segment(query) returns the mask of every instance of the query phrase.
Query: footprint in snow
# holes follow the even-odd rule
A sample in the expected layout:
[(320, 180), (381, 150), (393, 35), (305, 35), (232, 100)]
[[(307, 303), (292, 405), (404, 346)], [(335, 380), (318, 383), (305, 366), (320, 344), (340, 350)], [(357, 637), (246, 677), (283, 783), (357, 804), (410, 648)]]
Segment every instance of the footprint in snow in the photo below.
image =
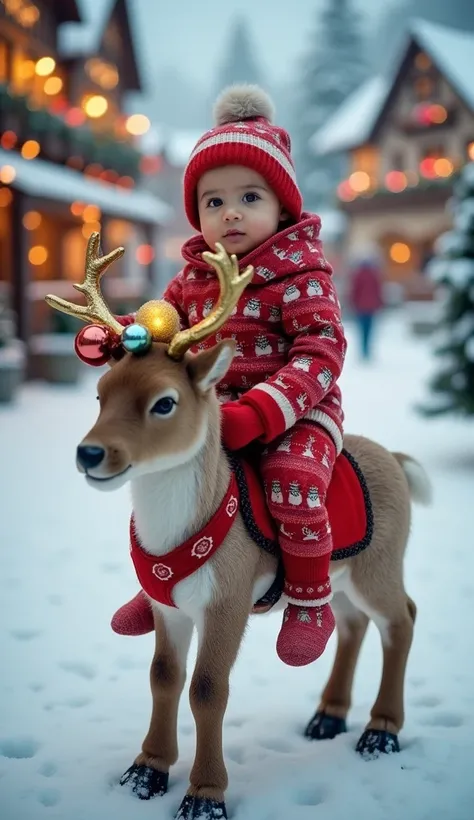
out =
[(424, 717), (420, 719), (420, 723), (424, 725), (447, 728), (456, 728), (462, 726), (464, 723), (464, 718), (462, 715), (452, 712), (439, 712)]
[(6, 737), (4, 738), (0, 738), (0, 756), (12, 759), (26, 759), (33, 758), (39, 749), (41, 744), (35, 739), (31, 737)]
[(64, 661), (58, 664), (65, 671), (74, 674), (84, 679), (93, 680), (97, 675), (97, 671), (95, 667), (85, 662), (68, 661)]

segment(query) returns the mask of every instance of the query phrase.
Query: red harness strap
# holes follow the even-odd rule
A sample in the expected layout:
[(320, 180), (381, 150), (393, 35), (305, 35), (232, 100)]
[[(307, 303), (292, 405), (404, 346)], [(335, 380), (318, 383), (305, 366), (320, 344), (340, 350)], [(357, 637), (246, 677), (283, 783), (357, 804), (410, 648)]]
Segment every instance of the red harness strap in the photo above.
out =
[(231, 527), (239, 508), (239, 492), (235, 475), (232, 474), (228, 489), (216, 513), (201, 531), (176, 548), (159, 557), (153, 556), (146, 552), (139, 542), (132, 514), (130, 525), (130, 551), (138, 579), (143, 589), (152, 599), (169, 606), (175, 606), (171, 596), (175, 585), (191, 575), (211, 557), (223, 542)]

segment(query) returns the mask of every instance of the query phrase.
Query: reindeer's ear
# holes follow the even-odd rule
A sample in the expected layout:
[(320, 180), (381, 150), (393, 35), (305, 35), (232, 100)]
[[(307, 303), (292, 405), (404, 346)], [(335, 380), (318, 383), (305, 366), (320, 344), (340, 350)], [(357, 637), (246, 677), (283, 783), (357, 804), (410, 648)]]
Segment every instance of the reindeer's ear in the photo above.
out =
[(187, 366), (190, 377), (196, 387), (201, 393), (205, 394), (221, 380), (227, 372), (231, 364), (235, 351), (235, 341), (228, 339), (220, 342), (209, 350), (197, 354), (190, 358)]

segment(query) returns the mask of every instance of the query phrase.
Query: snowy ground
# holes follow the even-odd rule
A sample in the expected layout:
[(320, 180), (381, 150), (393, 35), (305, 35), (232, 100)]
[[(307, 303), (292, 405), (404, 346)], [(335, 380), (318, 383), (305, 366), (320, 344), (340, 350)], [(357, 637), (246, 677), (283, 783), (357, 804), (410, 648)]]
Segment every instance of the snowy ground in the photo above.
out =
[[(281, 615), (254, 619), (234, 672), (225, 726), (225, 749), (229, 773), (228, 808), (233, 820), (346, 820), (357, 815), (367, 820), (472, 820), (474, 816), (474, 675), (472, 624), (474, 617), (474, 559), (473, 555), (474, 449), (471, 426), (448, 419), (435, 422), (421, 421), (410, 408), (422, 394), (422, 381), (429, 363), (425, 342), (408, 339), (402, 323), (389, 320), (381, 333), (377, 363), (363, 367), (351, 345), (344, 380), (348, 431), (366, 433), (391, 448), (405, 450), (422, 460), (434, 482), (435, 504), (431, 510), (416, 509), (406, 568), (407, 587), (420, 609), (409, 666), (406, 693), (407, 712), (401, 754), (369, 763), (357, 758), (353, 747), (366, 721), (378, 686), (381, 656), (378, 634), (372, 626), (364, 645), (356, 681), (349, 733), (333, 741), (310, 743), (300, 736), (314, 709), (333, 657), (334, 642), (320, 661), (307, 669), (292, 669), (281, 664), (273, 649)], [(183, 697), (179, 720), (180, 760), (172, 771), (171, 789), (166, 797), (140, 803), (116, 784), (121, 773), (130, 765), (146, 732), (150, 711), (148, 668), (152, 653), (152, 636), (130, 639), (115, 636), (108, 626), (111, 613), (137, 589), (126, 543), (129, 506), (127, 490), (102, 495), (87, 487), (74, 468), (74, 448), (96, 415), (94, 373), (76, 389), (47, 388), (38, 384), (25, 387), (17, 407), (0, 409), (2, 568), (0, 579), (0, 817), (4, 820), (147, 820), (170, 820), (183, 797), (193, 756), (194, 730), (187, 697)]]

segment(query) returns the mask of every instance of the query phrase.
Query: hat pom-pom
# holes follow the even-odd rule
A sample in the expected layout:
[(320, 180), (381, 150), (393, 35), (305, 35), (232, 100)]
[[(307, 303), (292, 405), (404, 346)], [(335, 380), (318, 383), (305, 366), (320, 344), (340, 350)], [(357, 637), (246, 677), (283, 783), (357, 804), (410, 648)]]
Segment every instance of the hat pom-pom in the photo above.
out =
[(265, 91), (256, 85), (243, 84), (227, 87), (217, 98), (213, 111), (215, 124), (219, 126), (234, 122), (261, 117), (271, 122), (274, 115), (274, 107), (272, 101)]

